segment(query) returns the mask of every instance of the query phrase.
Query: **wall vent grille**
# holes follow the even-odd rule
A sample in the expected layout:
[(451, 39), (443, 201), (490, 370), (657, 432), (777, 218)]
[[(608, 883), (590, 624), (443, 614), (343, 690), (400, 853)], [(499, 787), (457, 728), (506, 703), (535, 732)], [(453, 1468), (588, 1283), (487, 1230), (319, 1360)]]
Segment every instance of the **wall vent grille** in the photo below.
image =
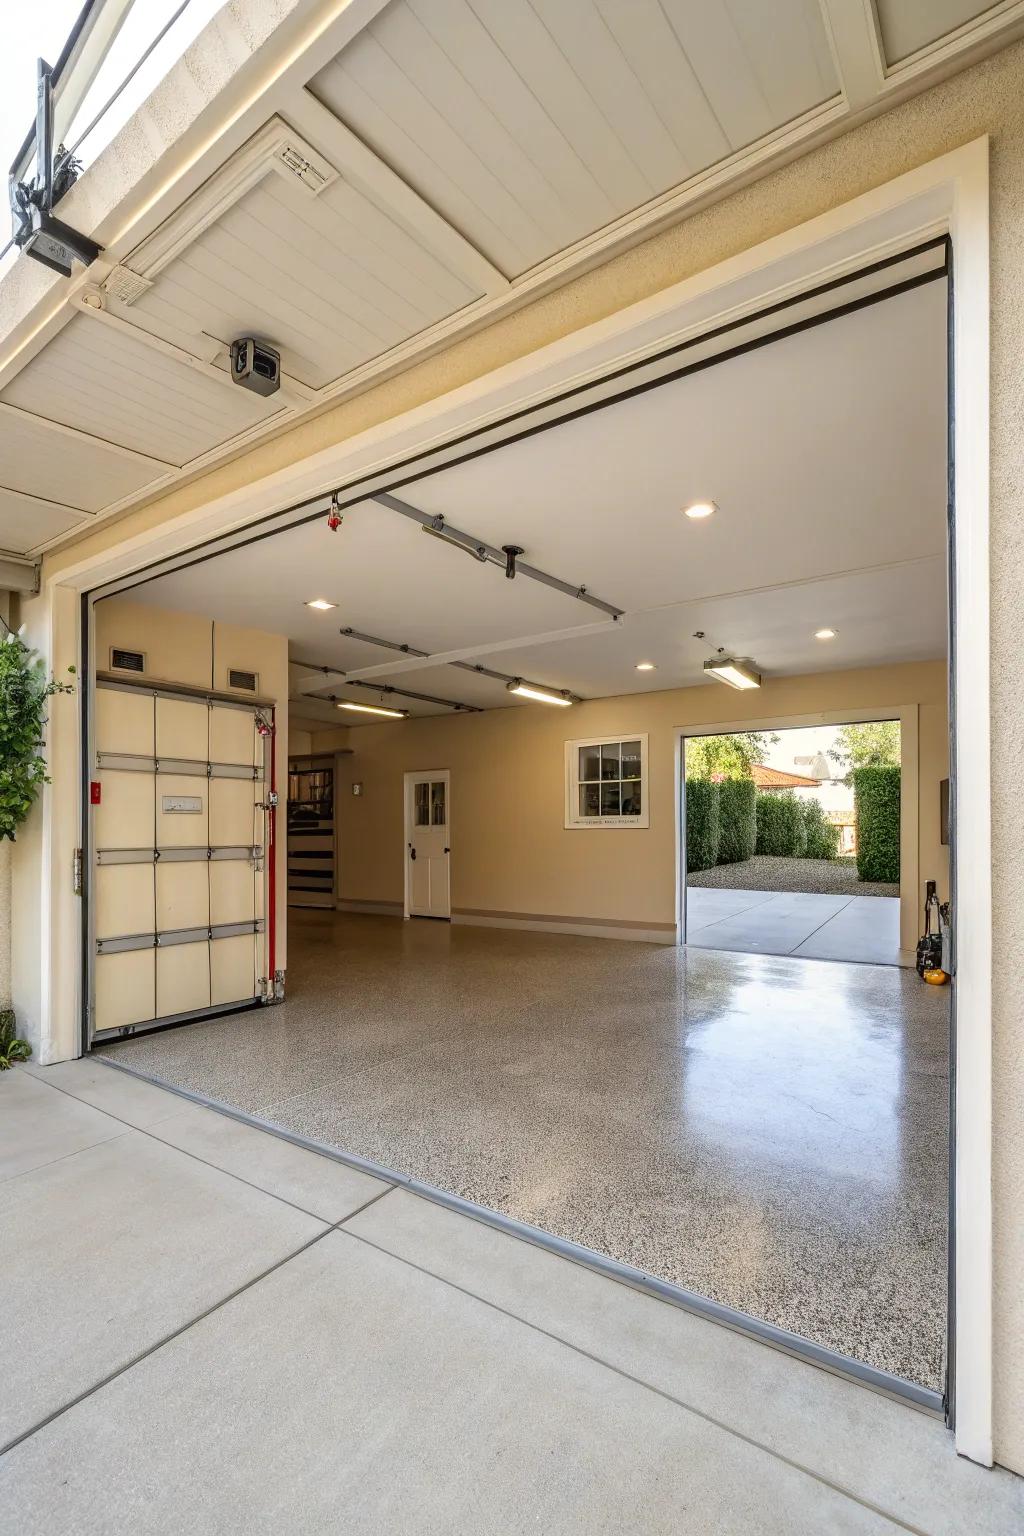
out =
[(228, 683), (231, 688), (256, 693), (258, 685), (258, 674), (251, 672), (229, 668), (228, 677)]
[(121, 670), (141, 673), (145, 673), (145, 656), (142, 652), (112, 647), (110, 654), (110, 664), (111, 670)]

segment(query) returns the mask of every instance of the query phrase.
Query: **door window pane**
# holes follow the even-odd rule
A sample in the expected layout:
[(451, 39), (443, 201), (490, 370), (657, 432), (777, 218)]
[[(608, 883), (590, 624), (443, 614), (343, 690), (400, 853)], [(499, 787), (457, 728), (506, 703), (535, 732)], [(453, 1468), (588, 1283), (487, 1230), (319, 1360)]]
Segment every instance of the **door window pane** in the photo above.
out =
[(612, 780), (620, 778), (620, 743), (602, 744), (600, 749), (601, 755), (601, 780)]
[(414, 785), (414, 825), (419, 826), (426, 826), (430, 824), (430, 785), (426, 782), (419, 782)]
[(602, 783), (600, 787), (601, 793), (601, 816), (616, 815), (620, 814), (620, 787), (619, 782), (613, 783)]
[(622, 743), (621, 752), (621, 776), (623, 780), (639, 780), (641, 776), (641, 746), (639, 741), (627, 741)]
[(446, 787), (444, 781), (439, 781), (431, 783), (431, 824), (435, 826), (444, 826), (446, 819), (446, 800), (445, 791)]
[(597, 781), (600, 777), (600, 748), (594, 746), (579, 748), (579, 779), (581, 783)]
[(579, 788), (580, 808), (580, 817), (597, 817), (600, 813), (600, 785), (595, 784), (581, 784)]

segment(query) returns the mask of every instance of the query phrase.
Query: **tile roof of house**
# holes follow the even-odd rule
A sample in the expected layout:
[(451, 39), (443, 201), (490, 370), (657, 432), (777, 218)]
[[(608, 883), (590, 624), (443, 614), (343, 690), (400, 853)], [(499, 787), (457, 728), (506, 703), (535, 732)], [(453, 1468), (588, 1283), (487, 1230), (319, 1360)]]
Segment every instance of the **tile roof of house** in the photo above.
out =
[(751, 770), (754, 783), (758, 789), (776, 789), (807, 787), (820, 788), (820, 780), (760, 765), (753, 765)]

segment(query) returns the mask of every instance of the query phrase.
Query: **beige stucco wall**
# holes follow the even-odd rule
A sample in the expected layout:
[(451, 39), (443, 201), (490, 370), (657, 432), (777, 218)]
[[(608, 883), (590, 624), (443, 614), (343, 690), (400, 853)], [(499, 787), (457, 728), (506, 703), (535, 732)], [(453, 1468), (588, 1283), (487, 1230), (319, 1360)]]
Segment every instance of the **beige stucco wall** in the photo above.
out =
[[(1024, 744), (1024, 705), (1018, 680), (1024, 625), (1024, 413), (1021, 407), (1021, 360), (1024, 356), (1024, 44), (1019, 44), (835, 140), (440, 354), (238, 458), (116, 525), (98, 529), (84, 540), (84, 548), (100, 550), (130, 531), (142, 531), (339, 441), (806, 220), (984, 133), (992, 137), (991, 589), (994, 953), (998, 958), (1014, 953), (1018, 924), (1012, 893), (1024, 886), (1024, 842), (1019, 831), (1017, 778)], [(1012, 966), (999, 963), (993, 977), (993, 1048), (995, 1426), (997, 1459), (1024, 1472), (1024, 1165), (1024, 1011)], [(46, 571), (54, 574), (82, 551), (49, 556)]]
[[(947, 886), (948, 858), (938, 839), (938, 785), (949, 770), (945, 663), (937, 662), (768, 680), (756, 694), (740, 694), (713, 684), (589, 701), (563, 712), (536, 705), (314, 733), (316, 750), (348, 746), (352, 755), (339, 761), (338, 820), (341, 900), (402, 906), (404, 874), (403, 774), (411, 770), (451, 770), (452, 912), (557, 919), (661, 931), (667, 941), (674, 937), (676, 905), (676, 735), (679, 728), (843, 712), (879, 711), (916, 705), (920, 762), (918, 782), (907, 785), (915, 807), (935, 807), (935, 814), (919, 820), (915, 853), (921, 881), (932, 876)], [(564, 743), (571, 739), (648, 735), (649, 828), (565, 829)], [(919, 928), (920, 887), (907, 887), (911, 934)], [(352, 781), (363, 783), (361, 797), (350, 794)]]
[[(275, 751), (277, 785), (283, 803), (286, 795), (288, 755), (288, 639), (259, 630), (221, 624), (197, 615), (173, 612), (119, 598), (109, 598), (95, 605), (95, 649), (97, 669), (106, 670), (111, 646), (142, 650), (146, 657), (146, 678), (247, 697), (245, 693), (229, 687), (228, 672), (232, 667), (257, 672), (259, 696), (274, 705), (276, 730)], [(281, 815), (275, 859), (277, 890), (284, 891), (287, 883), (287, 852)], [(275, 964), (280, 969), (286, 967), (286, 924), (283, 918), (277, 925)]]

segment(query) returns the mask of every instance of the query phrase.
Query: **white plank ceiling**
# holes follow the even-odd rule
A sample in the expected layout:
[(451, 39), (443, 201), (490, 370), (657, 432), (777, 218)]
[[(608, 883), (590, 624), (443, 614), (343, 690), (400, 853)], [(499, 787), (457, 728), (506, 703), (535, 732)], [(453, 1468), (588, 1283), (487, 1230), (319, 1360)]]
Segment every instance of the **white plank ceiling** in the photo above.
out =
[[(90, 268), (88, 290), (71, 287), (54, 323), (21, 325), (27, 344), (0, 336), (0, 552), (36, 555), (101, 517), (114, 515), (413, 359), (642, 237), (656, 223), (684, 217), (694, 198), (727, 193), (736, 176), (759, 174), (805, 136), (838, 133), (852, 112), (883, 110), (890, 92), (918, 89), (1024, 29), (1024, 0), (983, 7), (966, 0), (654, 0), (392, 0), (363, 7), (354, 37), (351, 6), (338, 15), (338, 42), (292, 74), (243, 147), (204, 168), (205, 181), (152, 228), (127, 233)], [(252, 334), (283, 355), (283, 388), (266, 401), (231, 384), (226, 347)], [(113, 284), (127, 273), (146, 280), (132, 302), (117, 297)], [(318, 166), (322, 179), (296, 179), (295, 164)], [(103, 176), (102, 157), (83, 176)]]
[(336, 181), (314, 198), (275, 175), (267, 175), (162, 271), (155, 287), (131, 307), (117, 306), (117, 314), (149, 320), (167, 337), (198, 338), (204, 334), (229, 342), (236, 335), (253, 333), (279, 345), (286, 373), (317, 389), (480, 297), (480, 290), (446, 269), (444, 264), (374, 202), (345, 180)]
[(874, 0), (886, 62), (890, 65), (896, 64), (930, 44), (934, 43), (971, 21), (990, 12), (997, 12), (1005, 7), (999, 5), (979, 4), (977, 0)]
[(773, 0), (772, 5), (707, 4), (703, 0), (396, 0), (310, 85), (312, 92), (511, 277), (839, 93), (818, 0)]

